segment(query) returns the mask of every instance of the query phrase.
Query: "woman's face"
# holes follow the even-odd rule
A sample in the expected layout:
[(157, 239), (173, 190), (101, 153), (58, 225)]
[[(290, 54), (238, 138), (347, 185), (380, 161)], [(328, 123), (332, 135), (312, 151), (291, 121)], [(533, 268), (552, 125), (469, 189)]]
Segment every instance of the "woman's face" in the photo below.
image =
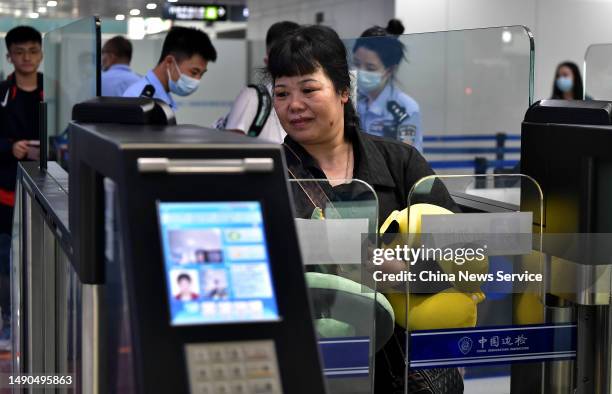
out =
[(571, 79), (573, 82), (573, 75), (572, 71), (569, 67), (565, 66), (561, 66), (558, 71), (558, 73), (557, 78), (562, 77)]
[(376, 52), (372, 50), (368, 49), (364, 47), (359, 47), (353, 54), (353, 63), (356, 68), (360, 70), (371, 71), (382, 73), (386, 72), (387, 70)]
[(289, 77), (280, 77), (275, 80), (274, 87), (274, 108), (284, 129), (295, 142), (305, 144), (317, 144), (329, 142), (344, 134), (344, 104), (348, 102), (349, 96), (348, 91), (338, 95), (332, 82), (320, 67), (314, 73), (306, 75)]
[(357, 69), (357, 87), (359, 92), (363, 94), (375, 94), (381, 90), (386, 84), (391, 76), (392, 68), (386, 68), (382, 62), (378, 54), (374, 51), (360, 46), (353, 54), (353, 63)]

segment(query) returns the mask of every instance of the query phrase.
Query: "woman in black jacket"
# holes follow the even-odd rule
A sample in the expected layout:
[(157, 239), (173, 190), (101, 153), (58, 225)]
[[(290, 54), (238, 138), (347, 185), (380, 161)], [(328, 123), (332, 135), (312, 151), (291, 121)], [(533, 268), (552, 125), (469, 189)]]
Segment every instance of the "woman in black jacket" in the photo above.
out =
[[(284, 144), (290, 177), (297, 179), (327, 179), (328, 183), (317, 189), (302, 188), (294, 191), (296, 200), (304, 202), (296, 207), (300, 216), (309, 217), (321, 207), (320, 201), (325, 201), (317, 193), (321, 192), (328, 195), (349, 192), (344, 180), (353, 178), (363, 180), (372, 186), (378, 197), (380, 224), (392, 211), (406, 208), (408, 195), (413, 185), (420, 179), (433, 173), (429, 165), (416, 149), (400, 142), (370, 135), (359, 131), (359, 121), (349, 95), (351, 83), (345, 46), (333, 29), (321, 26), (304, 26), (274, 45), (269, 53), (268, 72), (273, 84), (274, 106), (280, 121), (287, 134)], [(403, 391), (405, 366), (403, 329), (397, 327), (395, 335), (379, 353), (376, 362), (376, 392), (388, 394)], [(427, 202), (455, 210), (455, 205), (441, 182), (436, 182)], [(420, 382), (427, 385), (416, 370), (409, 374), (409, 384)], [(448, 373), (458, 375), (457, 369), (448, 369)], [(455, 392), (463, 391), (459, 386)]]

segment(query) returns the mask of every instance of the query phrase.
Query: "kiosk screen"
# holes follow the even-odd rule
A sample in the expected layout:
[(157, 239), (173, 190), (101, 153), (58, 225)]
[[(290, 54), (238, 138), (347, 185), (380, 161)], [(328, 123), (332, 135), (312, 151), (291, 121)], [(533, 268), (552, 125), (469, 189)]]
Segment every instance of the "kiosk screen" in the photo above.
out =
[(278, 311), (271, 274), (260, 202), (199, 202), (193, 203), (159, 202), (158, 207), (161, 229), (162, 246), (170, 310), (171, 325), (189, 325), (279, 320)]

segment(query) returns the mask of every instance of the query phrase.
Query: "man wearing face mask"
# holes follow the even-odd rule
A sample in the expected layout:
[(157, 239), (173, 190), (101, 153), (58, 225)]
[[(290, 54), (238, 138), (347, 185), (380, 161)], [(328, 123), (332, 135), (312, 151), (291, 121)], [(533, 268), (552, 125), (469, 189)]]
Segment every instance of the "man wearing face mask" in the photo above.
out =
[(200, 30), (194, 28), (178, 27), (173, 27), (168, 33), (164, 41), (160, 58), (157, 65), (138, 81), (130, 86), (123, 94), (124, 97), (149, 97), (159, 99), (167, 103), (176, 112), (176, 104), (171, 94), (186, 96), (195, 92), (203, 75), (207, 70), (208, 62), (217, 60), (217, 53), (207, 34)]

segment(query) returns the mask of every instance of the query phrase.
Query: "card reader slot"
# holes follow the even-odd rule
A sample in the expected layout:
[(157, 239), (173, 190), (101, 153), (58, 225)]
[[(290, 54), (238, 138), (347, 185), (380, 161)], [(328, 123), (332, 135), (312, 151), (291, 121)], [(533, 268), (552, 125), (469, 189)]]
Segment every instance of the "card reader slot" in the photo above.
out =
[(142, 173), (156, 173), (183, 174), (187, 173), (192, 174), (203, 174), (207, 173), (216, 174), (245, 173), (264, 172), (272, 172), (274, 168), (274, 162), (272, 158), (255, 158), (233, 159), (179, 159), (157, 158), (140, 158), (137, 160), (138, 170)]

